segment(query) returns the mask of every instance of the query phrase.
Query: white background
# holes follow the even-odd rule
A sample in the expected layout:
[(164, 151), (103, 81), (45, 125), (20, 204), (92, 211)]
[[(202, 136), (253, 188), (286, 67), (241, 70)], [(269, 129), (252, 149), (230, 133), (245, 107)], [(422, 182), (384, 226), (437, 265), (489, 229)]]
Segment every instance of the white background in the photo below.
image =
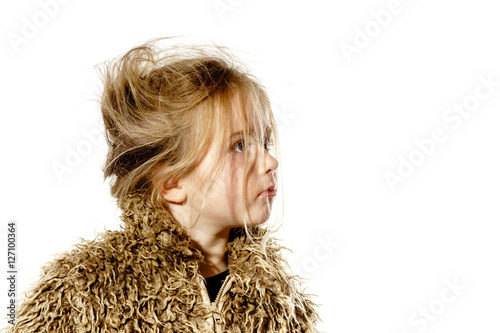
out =
[[(53, 163), (65, 163), (69, 151), (85, 144), (85, 131), (101, 131), (98, 103), (99, 81), (94, 66), (154, 37), (188, 35), (222, 44), (247, 54), (246, 60), (268, 88), (275, 107), (283, 151), (281, 164), (285, 199), (285, 243), (295, 251), (289, 260), (299, 273), (308, 277), (307, 291), (318, 295), (316, 302), (321, 303), (322, 329), (327, 332), (498, 332), (500, 304), (499, 234), (500, 162), (499, 154), (500, 50), (498, 11), (494, 1), (404, 0), (392, 5), (390, 1), (211, 1), (81, 1), (73, 0), (50, 8), (36, 1), (3, 2), (0, 9), (2, 57), (1, 171), (2, 181), (0, 221), (1, 250), (6, 251), (6, 223), (12, 219), (18, 222), (18, 287), (21, 291), (36, 280), (41, 265), (84, 238), (94, 238), (96, 232), (119, 227), (118, 212), (103, 181), (101, 169), (106, 150), (104, 140), (92, 144), (89, 154), (59, 180)], [(458, 123), (445, 120), (448, 110), (467, 101), (473, 110)], [(447, 137), (426, 154), (414, 141), (429, 142), (435, 129)], [(388, 171), (395, 175), (406, 170), (407, 174), (391, 189), (385, 175)], [(0, 309), (7, 305), (7, 283), (1, 278)], [(411, 157), (415, 163), (412, 173), (400, 165)], [(341, 49), (348, 44), (358, 52), (347, 56)], [(488, 92), (479, 77), (495, 82)], [(473, 97), (479, 90), (482, 100)], [(36, 24), (36, 32), (26, 26)], [(5, 271), (6, 252), (1, 267)], [(454, 293), (450, 287), (459, 284)]]

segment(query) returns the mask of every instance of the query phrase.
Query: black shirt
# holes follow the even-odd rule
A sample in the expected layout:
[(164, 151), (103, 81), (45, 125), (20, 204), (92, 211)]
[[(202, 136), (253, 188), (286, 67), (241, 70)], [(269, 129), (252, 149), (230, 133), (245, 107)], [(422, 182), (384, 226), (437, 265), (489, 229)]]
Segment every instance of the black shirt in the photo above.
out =
[(213, 276), (205, 278), (205, 282), (207, 287), (208, 292), (211, 302), (214, 302), (221, 288), (224, 281), (228, 275), (228, 270), (225, 271)]

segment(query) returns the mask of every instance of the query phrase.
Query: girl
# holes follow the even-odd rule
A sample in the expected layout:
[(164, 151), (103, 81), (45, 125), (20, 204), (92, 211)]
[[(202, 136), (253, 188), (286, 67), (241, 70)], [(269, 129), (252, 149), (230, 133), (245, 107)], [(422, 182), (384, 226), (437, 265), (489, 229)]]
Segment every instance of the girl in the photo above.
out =
[(299, 280), (285, 271), (287, 264), (275, 239), (271, 237), (272, 229), (263, 225), (269, 218), (277, 190), (277, 174), (278, 162), (272, 154), (272, 143), (277, 141), (277, 128), (265, 89), (237, 61), (225, 48), (213, 46), (172, 46), (165, 50), (159, 47), (160, 40), (153, 40), (131, 50), (120, 58), (104, 65), (101, 107), (109, 149), (104, 170), (105, 177), (111, 179), (111, 192), (121, 208), (123, 225), (119, 231), (106, 231), (93, 241), (85, 241), (44, 267), (42, 278), (28, 293), (18, 310), (16, 325), (9, 327), (10, 332), (314, 332), (318, 319), (316, 306), (299, 287)]

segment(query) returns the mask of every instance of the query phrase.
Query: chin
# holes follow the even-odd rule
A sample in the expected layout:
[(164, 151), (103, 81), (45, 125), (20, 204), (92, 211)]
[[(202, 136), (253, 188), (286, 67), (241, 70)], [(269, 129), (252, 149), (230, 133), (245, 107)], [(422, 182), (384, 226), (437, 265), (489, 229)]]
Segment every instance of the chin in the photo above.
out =
[[(258, 218), (252, 219), (252, 221), (248, 221), (247, 226), (257, 226), (265, 224), (269, 219), (271, 217), (267, 215), (266, 216), (262, 216)], [(233, 226), (232, 227), (232, 228), (237, 227), (244, 227), (245, 225), (246, 224), (242, 221), (237, 224)]]
[(269, 219), (271, 214), (270, 213), (270, 212), (271, 211), (263, 213), (263, 214), (260, 218), (253, 221), (253, 225), (260, 225), (266, 223)]

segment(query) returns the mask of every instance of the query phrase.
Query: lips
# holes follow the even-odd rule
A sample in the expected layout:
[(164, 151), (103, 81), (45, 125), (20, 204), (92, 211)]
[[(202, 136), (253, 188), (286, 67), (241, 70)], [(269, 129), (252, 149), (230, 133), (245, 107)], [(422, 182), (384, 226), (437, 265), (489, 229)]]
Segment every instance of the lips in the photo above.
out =
[(276, 188), (275, 190), (276, 185), (272, 185), (266, 190), (262, 191), (259, 195), (259, 197), (272, 197), (276, 196)]

